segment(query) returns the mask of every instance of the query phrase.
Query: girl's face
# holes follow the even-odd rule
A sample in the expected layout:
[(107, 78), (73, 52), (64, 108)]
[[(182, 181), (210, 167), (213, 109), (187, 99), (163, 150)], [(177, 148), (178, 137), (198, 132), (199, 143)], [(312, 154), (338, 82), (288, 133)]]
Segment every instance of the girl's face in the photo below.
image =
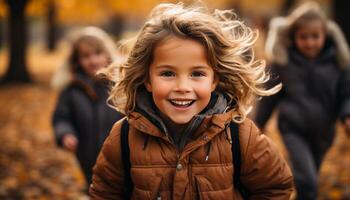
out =
[(326, 36), (325, 33), (325, 28), (323, 23), (319, 20), (313, 20), (302, 25), (296, 30), (295, 35), (295, 43), (297, 48), (299, 52), (307, 58), (311, 59), (316, 58), (323, 48), (325, 41)]
[(186, 124), (196, 115), (200, 113), (208, 104), (210, 100), (211, 92), (215, 90), (217, 83), (214, 79), (214, 71), (207, 61), (206, 50), (203, 45), (196, 41), (191, 39), (184, 39), (176, 37), (171, 37), (160, 42), (155, 48), (153, 54), (153, 61), (150, 66), (149, 73), (149, 81), (145, 84), (148, 91), (153, 93), (152, 94), (154, 102), (158, 109), (175, 123), (180, 124)]
[(78, 61), (84, 72), (88, 75), (92, 77), (95, 76), (96, 72), (100, 69), (107, 66), (109, 63), (109, 58), (106, 52), (102, 50), (100, 50), (88, 44), (81, 43), (78, 47)]

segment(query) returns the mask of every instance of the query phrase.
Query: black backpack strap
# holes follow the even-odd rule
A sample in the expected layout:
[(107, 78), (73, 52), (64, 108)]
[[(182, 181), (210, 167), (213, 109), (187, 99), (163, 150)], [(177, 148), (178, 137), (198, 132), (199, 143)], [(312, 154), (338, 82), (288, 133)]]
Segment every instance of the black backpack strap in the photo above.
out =
[(241, 182), (240, 178), (241, 168), (241, 161), (242, 161), (241, 157), (241, 153), (239, 137), (239, 133), (238, 124), (231, 121), (230, 124), (231, 139), (232, 141), (231, 149), (233, 158), (234, 166), (234, 185), (237, 190), (240, 191), (241, 195), (242, 195), (243, 199), (248, 199), (248, 192)]
[(124, 177), (125, 195), (125, 199), (131, 199), (132, 192), (133, 188), (133, 182), (132, 182), (130, 170), (131, 170), (130, 155), (129, 140), (128, 136), (129, 128), (129, 124), (127, 119), (125, 119), (124, 121), (123, 119), (121, 130), (121, 147), (122, 159), (124, 170)]

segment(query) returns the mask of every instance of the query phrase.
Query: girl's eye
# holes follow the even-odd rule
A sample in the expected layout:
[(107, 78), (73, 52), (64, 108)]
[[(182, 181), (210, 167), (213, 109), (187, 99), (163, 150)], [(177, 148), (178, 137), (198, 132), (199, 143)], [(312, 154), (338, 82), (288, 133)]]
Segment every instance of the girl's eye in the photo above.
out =
[(301, 40), (305, 40), (307, 37), (308, 36), (301, 34), (303, 35), (299, 35), (299, 37)]
[(319, 34), (313, 34), (312, 38), (313, 36), (313, 39), (318, 39), (320, 37)]
[(161, 72), (160, 75), (166, 77), (171, 77), (176, 75), (172, 72), (170, 71), (163, 71), (165, 72)]
[(191, 76), (194, 77), (198, 77), (205, 76), (205, 73), (199, 71), (196, 71), (192, 72)]
[(101, 50), (97, 50), (96, 49), (95, 54), (99, 55), (103, 53), (105, 53)]

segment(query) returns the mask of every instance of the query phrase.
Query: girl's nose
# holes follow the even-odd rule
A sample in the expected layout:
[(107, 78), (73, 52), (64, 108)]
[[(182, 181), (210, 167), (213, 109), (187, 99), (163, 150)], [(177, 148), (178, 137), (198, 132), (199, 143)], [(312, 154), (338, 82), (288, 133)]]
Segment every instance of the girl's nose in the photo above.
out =
[(98, 65), (99, 63), (99, 59), (97, 55), (92, 55), (90, 59), (91, 63), (94, 65)]
[(101, 68), (106, 66), (104, 65), (108, 64), (103, 62), (103, 60), (102, 62), (99, 56), (95, 55), (91, 57), (90, 62), (91, 66), (93, 66), (95, 68)]
[(175, 90), (178, 92), (186, 93), (191, 91), (191, 84), (187, 77), (186, 78), (184, 77), (179, 77), (177, 81)]
[(313, 47), (315, 44), (315, 40), (312, 38), (308, 38), (306, 41), (306, 45), (309, 47)]

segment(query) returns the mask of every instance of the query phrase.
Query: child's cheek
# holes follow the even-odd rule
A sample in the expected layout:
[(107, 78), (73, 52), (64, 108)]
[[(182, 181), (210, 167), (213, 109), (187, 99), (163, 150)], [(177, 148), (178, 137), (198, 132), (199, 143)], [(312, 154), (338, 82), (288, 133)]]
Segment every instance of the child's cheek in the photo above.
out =
[(154, 82), (152, 86), (152, 94), (154, 102), (157, 102), (167, 100), (169, 97), (170, 92), (171, 92), (170, 88), (168, 88), (165, 84)]
[(209, 96), (214, 89), (215, 91), (215, 85), (210, 83), (205, 83), (207, 84), (201, 84), (196, 87), (196, 90), (199, 95), (208, 95), (209, 93)]
[(209, 104), (211, 96), (211, 88), (207, 85), (206, 87), (198, 88), (197, 89), (196, 94), (199, 105), (203, 107), (203, 109)]

